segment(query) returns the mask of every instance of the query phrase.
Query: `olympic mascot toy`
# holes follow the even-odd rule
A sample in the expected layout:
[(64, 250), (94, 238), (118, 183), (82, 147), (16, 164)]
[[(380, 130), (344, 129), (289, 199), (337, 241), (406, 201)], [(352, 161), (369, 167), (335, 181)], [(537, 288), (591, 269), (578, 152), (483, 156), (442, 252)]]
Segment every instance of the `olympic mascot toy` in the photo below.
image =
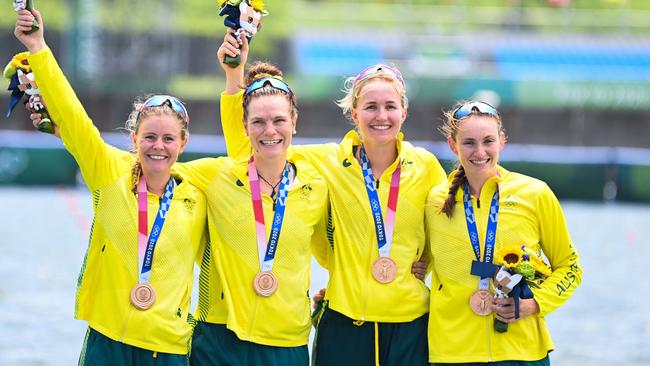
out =
[(10, 116), (15, 107), (21, 100), (26, 93), (29, 97), (26, 102), (30, 110), (40, 113), (41, 117), (41, 121), (35, 126), (39, 131), (54, 134), (54, 127), (42, 99), (35, 81), (33, 73), (27, 59), (29, 52), (23, 52), (14, 56), (12, 60), (6, 66), (3, 73), (4, 77), (10, 81), (8, 89), (12, 92), (6, 117)]
[[(265, 9), (263, 0), (219, 0), (221, 8), (219, 14), (221, 16), (225, 16), (224, 21), (224, 26), (235, 29), (234, 37), (238, 38), (245, 34), (249, 42), (259, 29), (262, 17), (269, 14)], [(235, 57), (225, 56), (224, 63), (232, 67), (237, 67), (240, 63), (239, 55)]]

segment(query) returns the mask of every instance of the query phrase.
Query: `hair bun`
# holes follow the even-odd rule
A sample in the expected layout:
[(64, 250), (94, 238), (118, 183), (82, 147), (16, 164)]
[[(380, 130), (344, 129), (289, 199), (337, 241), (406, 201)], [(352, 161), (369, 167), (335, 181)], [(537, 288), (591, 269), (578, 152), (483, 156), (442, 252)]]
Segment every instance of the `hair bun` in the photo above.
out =
[(281, 70), (276, 66), (270, 63), (266, 62), (256, 62), (249, 68), (246, 80), (247, 85), (251, 83), (256, 80), (266, 77), (274, 77), (279, 79), (283, 79), (283, 74)]

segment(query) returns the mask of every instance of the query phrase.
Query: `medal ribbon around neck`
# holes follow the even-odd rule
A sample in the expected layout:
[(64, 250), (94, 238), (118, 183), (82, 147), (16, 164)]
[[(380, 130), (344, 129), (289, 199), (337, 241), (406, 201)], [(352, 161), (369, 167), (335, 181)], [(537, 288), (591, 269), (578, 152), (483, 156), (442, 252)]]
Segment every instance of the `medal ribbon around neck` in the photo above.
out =
[(363, 176), (372, 214), (374, 219), (375, 230), (377, 238), (380, 257), (389, 257), (392, 243), (399, 190), (401, 171), (401, 162), (398, 162), (397, 166), (391, 177), (390, 189), (386, 211), (386, 220), (383, 219), (380, 203), (375, 185), (375, 179), (364, 147), (361, 145), (359, 153), (362, 166)]
[[(496, 240), (496, 234), (499, 206), (499, 189), (498, 185), (491, 202), (485, 242), (485, 249), (483, 263), (487, 264), (491, 264)], [(466, 181), (464, 185), (464, 203), (466, 222), (469, 236), (477, 261), (481, 262), (479, 237), (470, 192), (469, 185)], [(490, 283), (490, 277), (481, 277), (479, 281), (479, 289), (488, 291)]]
[(167, 184), (165, 193), (161, 200), (158, 213), (157, 214), (150, 235), (148, 235), (148, 214), (147, 187), (144, 175), (142, 175), (138, 183), (138, 251), (139, 283), (149, 283), (153, 259), (154, 251), (165, 221), (168, 210), (169, 210), (176, 184), (175, 180), (171, 177)]
[(288, 194), (290, 169), (286, 162), (279, 188), (275, 211), (270, 233), (267, 244), (265, 237), (265, 225), (259, 178), (255, 165), (253, 156), (248, 162), (248, 174), (255, 220), (256, 224), (256, 234), (261, 271), (271, 271), (274, 261), (286, 206), (286, 199)]

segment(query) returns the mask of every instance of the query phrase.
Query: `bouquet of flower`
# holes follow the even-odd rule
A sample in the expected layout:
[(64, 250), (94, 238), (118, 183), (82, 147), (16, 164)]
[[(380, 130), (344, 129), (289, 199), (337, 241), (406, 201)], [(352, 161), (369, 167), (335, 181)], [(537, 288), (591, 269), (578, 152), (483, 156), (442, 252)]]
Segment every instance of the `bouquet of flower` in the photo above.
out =
[[(502, 248), (495, 253), (494, 264), (501, 266), (494, 279), (494, 285), (497, 296), (502, 298), (510, 297), (514, 298), (515, 318), (519, 319), (519, 299), (529, 299), (534, 297), (530, 288), (540, 288), (539, 284), (552, 273), (551, 267), (534, 251), (523, 245), (511, 246)], [(494, 327), (497, 332), (506, 332), (509, 325), (495, 318)]]
[(9, 85), (8, 90), (12, 92), (10, 99), (9, 108), (6, 114), (7, 119), (15, 107), (21, 100), (26, 93), (29, 97), (26, 102), (31, 110), (41, 114), (41, 120), (36, 126), (39, 131), (54, 134), (54, 127), (34, 79), (34, 75), (29, 64), (27, 58), (30, 52), (23, 52), (15, 55), (5, 68), (2, 75), (9, 80)]

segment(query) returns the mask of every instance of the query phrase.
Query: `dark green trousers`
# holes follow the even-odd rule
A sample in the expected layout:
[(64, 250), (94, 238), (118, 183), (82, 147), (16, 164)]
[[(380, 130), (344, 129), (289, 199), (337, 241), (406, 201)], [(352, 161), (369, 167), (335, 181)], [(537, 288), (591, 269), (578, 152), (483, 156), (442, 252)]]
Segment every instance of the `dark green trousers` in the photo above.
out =
[[(427, 339), (428, 313), (410, 322), (400, 323), (382, 323), (366, 322), (360, 324), (342, 314), (330, 309), (326, 308), (318, 326), (313, 352), (313, 364), (317, 366), (338, 366), (342, 365), (375, 366), (377, 357), (381, 366), (424, 366), (428, 365), (428, 344)], [(375, 348), (375, 334), (377, 330), (378, 349)]]
[(89, 327), (84, 342), (78, 365), (81, 366), (189, 366), (188, 355), (171, 354), (156, 352), (147, 350), (115, 341), (105, 336), (93, 329)]
[(431, 366), (443, 365), (466, 366), (482, 366), (486, 365), (493, 366), (550, 366), (550, 361), (548, 355), (546, 357), (540, 360), (534, 361), (504, 361), (485, 363), (432, 363)]
[(240, 340), (233, 331), (227, 329), (226, 324), (218, 324), (199, 322), (194, 329), (190, 359), (190, 365), (195, 366), (301, 366), (309, 366), (309, 355), (307, 346), (289, 347), (281, 347), (269, 346)]

